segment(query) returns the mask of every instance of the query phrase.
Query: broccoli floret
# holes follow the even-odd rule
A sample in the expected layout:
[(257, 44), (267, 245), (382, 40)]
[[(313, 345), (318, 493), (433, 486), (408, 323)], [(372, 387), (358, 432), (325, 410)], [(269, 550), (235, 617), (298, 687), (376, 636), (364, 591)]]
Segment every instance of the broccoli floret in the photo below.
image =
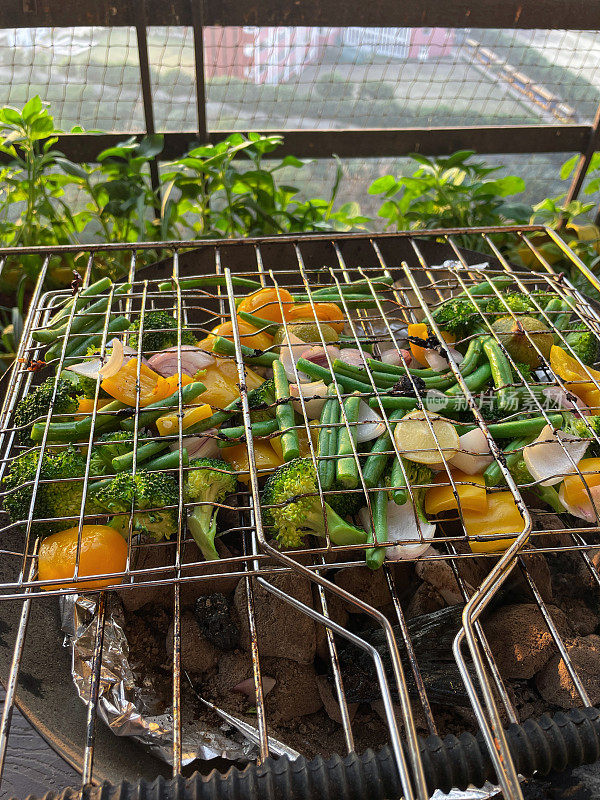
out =
[[(154, 352), (177, 346), (177, 331), (178, 325), (177, 320), (166, 311), (149, 311), (144, 314), (143, 334), (141, 351), (145, 353)], [(138, 317), (130, 327), (131, 335), (130, 346), (135, 348), (139, 347), (139, 337), (140, 321)], [(182, 329), (181, 336), (181, 344), (195, 346), (197, 342), (196, 338), (190, 330)]]
[[(416, 513), (420, 521), (424, 522), (428, 522), (424, 509), (425, 495), (427, 491), (427, 484), (431, 484), (433, 479), (433, 472), (428, 466), (421, 464), (402, 458), (402, 462), (404, 467), (408, 483), (411, 487)], [(394, 501), (401, 505), (394, 496), (392, 486), (392, 494)], [(410, 494), (407, 492), (408, 498), (405, 502), (411, 502)], [(389, 483), (389, 474), (386, 479), (386, 483)], [(423, 488), (412, 488), (421, 486)]]
[(331, 540), (335, 545), (364, 544), (367, 539), (365, 532), (346, 522), (326, 503), (324, 505), (325, 515), (318, 495), (316, 470), (310, 460), (301, 458), (288, 462), (277, 469), (269, 478), (264, 488), (261, 501), (265, 523), (273, 532), (281, 546), (291, 548), (301, 546), (305, 535), (310, 533), (323, 538), (328, 533)]
[[(85, 475), (85, 459), (75, 447), (68, 447), (56, 453), (43, 455), (40, 471), (40, 482), (36, 491), (33, 520), (62, 518), (52, 522), (39, 522), (34, 525), (35, 534), (43, 535), (73, 527), (80, 516), (83, 488), (83, 481), (79, 479)], [(27, 520), (32, 499), (39, 460), (39, 451), (29, 451), (20, 456), (12, 462), (10, 472), (3, 481), (3, 488), (7, 493), (4, 498), (4, 508), (13, 523)]]
[[(75, 390), (79, 396), (89, 399), (95, 399), (96, 393), (97, 379), (77, 374), (70, 369), (66, 369), (61, 373), (60, 377), (71, 382)], [(98, 397), (103, 398), (111, 397), (107, 392), (100, 387)]]
[(485, 305), (485, 312), (489, 314), (499, 314), (503, 316), (507, 315), (507, 306), (510, 311), (517, 313), (535, 313), (537, 309), (534, 303), (528, 296), (522, 293), (511, 293), (500, 298), (496, 297), (491, 298)]
[(187, 497), (192, 501), (202, 503), (194, 507), (188, 517), (188, 526), (193, 537), (203, 554), (206, 560), (218, 560), (219, 556), (214, 545), (218, 507), (216, 504), (221, 503), (225, 497), (235, 491), (237, 483), (237, 479), (230, 464), (221, 459), (205, 458), (199, 458), (191, 460), (186, 485)]
[(577, 358), (585, 364), (590, 365), (594, 364), (598, 358), (599, 343), (598, 339), (594, 333), (582, 322), (569, 326), (575, 329), (568, 333), (565, 338), (567, 343), (573, 350)]
[(256, 422), (274, 418), (275, 414), (275, 403), (276, 401), (274, 379), (264, 381), (258, 388), (251, 390), (248, 394), (248, 399), (251, 421)]
[[(22, 444), (27, 444), (30, 439), (31, 428), (35, 421), (44, 420), (47, 416), (53, 395), (56, 378), (52, 376), (32, 391), (19, 402), (16, 408), (14, 416), (14, 424), (18, 428), (17, 437)], [(56, 395), (53, 408), (53, 420), (57, 420), (62, 415), (75, 413), (78, 407), (80, 391), (72, 382), (61, 377), (57, 382)]]
[[(128, 453), (132, 450), (134, 437), (133, 432), (127, 431), (116, 431), (106, 433), (100, 436), (94, 444), (90, 461), (90, 475), (98, 475), (109, 474), (114, 472), (112, 465), (112, 460), (121, 455)], [(138, 434), (138, 442), (148, 438), (148, 434)]]
[(165, 473), (140, 471), (134, 475), (128, 472), (120, 473), (107, 484), (100, 487), (94, 494), (95, 505), (106, 513), (116, 515), (110, 524), (127, 537), (130, 519), (133, 514), (133, 531), (145, 534), (157, 541), (169, 538), (177, 532), (178, 509), (177, 508), (179, 495), (177, 483), (173, 477)]
[(346, 490), (336, 493), (334, 488), (331, 494), (329, 492), (324, 496), (328, 504), (340, 517), (345, 518), (349, 516), (354, 516), (366, 504), (365, 497), (363, 492), (350, 492)]
[(457, 298), (448, 300), (441, 304), (433, 313), (433, 317), (439, 328), (459, 336), (468, 331), (470, 327), (480, 317), (480, 313), (477, 307), (472, 301), (462, 298)]
[(563, 412), (564, 423), (561, 429), (567, 433), (580, 438), (586, 438), (593, 439), (595, 435), (600, 437), (600, 416), (592, 415), (581, 417), (569, 412)]

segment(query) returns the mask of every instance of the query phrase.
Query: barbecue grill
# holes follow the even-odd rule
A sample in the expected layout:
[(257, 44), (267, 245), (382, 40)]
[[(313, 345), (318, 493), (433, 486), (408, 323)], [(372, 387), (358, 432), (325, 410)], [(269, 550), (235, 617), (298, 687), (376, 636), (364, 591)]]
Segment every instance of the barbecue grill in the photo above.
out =
[[(575, 528), (544, 524), (543, 513), (534, 525), (521, 493), (493, 440), (477, 402), (451, 356), (450, 365), (475, 423), (483, 430), (524, 521), (503, 552), (476, 556), (490, 565), (486, 577), (474, 588), (465, 581), (458, 566), (473, 557), (459, 515), (440, 522), (434, 550), (418, 557), (420, 561), (442, 561), (450, 567), (463, 598), (462, 620), (452, 648), (479, 730), (442, 739), (389, 561), (383, 567), (394, 619), (333, 582), (330, 571), (355, 568), (358, 546), (339, 547), (330, 542), (285, 553), (273, 545), (265, 531), (259, 498), (262, 473), (256, 468), (240, 334), (235, 321), (236, 300), (247, 294), (239, 278), (258, 279), (264, 285), (293, 288), (314, 304), (316, 288), (391, 273), (394, 287), (384, 292), (372, 283), (372, 309), (356, 311), (344, 304), (347, 328), (359, 350), (384, 340), (398, 341), (400, 325), (423, 320), (441, 337), (431, 312), (438, 304), (490, 276), (510, 274), (514, 289), (530, 294), (540, 289), (574, 301), (575, 317), (600, 337), (600, 316), (596, 307), (544, 258), (537, 245), (540, 235), (554, 242), (568, 260), (600, 290), (597, 280), (554, 230), (532, 227), (425, 231), (419, 233), (285, 236), (268, 239), (88, 246), (82, 286), (89, 285), (95, 261), (103, 255), (128, 255), (130, 292), (113, 300), (104, 316), (103, 349), (108, 341), (110, 316), (122, 312), (134, 320), (151, 308), (165, 308), (201, 339), (220, 321), (231, 318), (249, 466), (249, 484), (226, 504), (242, 545), (240, 553), (216, 562), (185, 558), (191, 539), (185, 529), (186, 500), (181, 490), (177, 508), (179, 524), (172, 562), (152, 567), (137, 567), (135, 541), (130, 538), (126, 570), (111, 577), (122, 593), (163, 588), (173, 596), (172, 745), (172, 783), (136, 784), (138, 777), (151, 782), (165, 767), (130, 742), (113, 737), (98, 721), (97, 708), (102, 692), (103, 635), (109, 590), (95, 591), (96, 614), (86, 707), (78, 708), (55, 620), (57, 597), (76, 593), (83, 579), (77, 573), (64, 589), (51, 589), (36, 580), (37, 539), (32, 523), (33, 504), (23, 525), (4, 525), (0, 576), (4, 618), (13, 640), (0, 648), (0, 669), (7, 690), (0, 731), (0, 771), (4, 765), (12, 711), (16, 701), (60, 752), (82, 771), (82, 797), (173, 794), (221, 798), (428, 798), (436, 788), (445, 791), (491, 780), (510, 798), (521, 798), (520, 777), (595, 761), (600, 755), (600, 719), (529, 564), (532, 554), (575, 553), (600, 589), (600, 577), (593, 556), (598, 547), (596, 522)], [(244, 581), (256, 697), (257, 764), (183, 780), (182, 731), (181, 592), (219, 577)], [(258, 586), (325, 628), (332, 680), (347, 752), (322, 760), (275, 758), (261, 679), (261, 642), (257, 632), (253, 598)], [(521, 721), (483, 630), (481, 618), (514, 570), (521, 572), (580, 698), (578, 709)], [(50, 258), (82, 250), (67, 246), (50, 249), (26, 248), (22, 253), (37, 253), (43, 261), (15, 363), (9, 377), (0, 423), (1, 478), (22, 448), (18, 443), (13, 415), (17, 401), (40, 379), (34, 366), (42, 352), (30, 334), (44, 325), (69, 292), (43, 290)], [(389, 744), (378, 752), (355, 753), (355, 737), (338, 653), (349, 642), (373, 663), (389, 734)], [(330, 614), (331, 598), (350, 604), (380, 628), (382, 647), (375, 647), (366, 635), (336, 622)], [(537, 261), (537, 272), (518, 270), (507, 261), (494, 241), (498, 232), (530, 251)], [(316, 590), (315, 608), (282, 590), (274, 578), (286, 574), (309, 580)], [(523, 383), (535, 414), (549, 417), (538, 390), (561, 380), (538, 374), (533, 382)], [(139, 254), (151, 249), (167, 254), (159, 263), (136, 270)], [(215, 273), (223, 277), (218, 287), (197, 287), (193, 279)], [(457, 245), (465, 233), (478, 241), (477, 252)], [(417, 736), (416, 714), (425, 721), (429, 736)], [(16, 255), (0, 249), (0, 269)], [(307, 425), (307, 439), (314, 464), (318, 457)], [(380, 404), (382, 395), (369, 372), (373, 396)], [(44, 686), (43, 697), (31, 690), (37, 679)], [(175, 441), (181, 452), (184, 433), (180, 425)], [(65, 347), (56, 362), (59, 371), (65, 359)], [(481, 321), (496, 339), (488, 317)], [(492, 283), (491, 296), (505, 297)], [(43, 453), (49, 446), (45, 437), (38, 446)], [(176, 471), (182, 477), (186, 469), (181, 460)], [(359, 453), (354, 445), (353, 456), (360, 469)], [(319, 496), (325, 501), (328, 493), (319, 486)], [(114, 785), (93, 786), (108, 778)], [(336, 383), (339, 398), (348, 394)], [(40, 656), (40, 643), (50, 658)], [(549, 546), (548, 535), (560, 542)], [(368, 499), (374, 494), (362, 484)], [(25, 672), (30, 681), (18, 683)]]

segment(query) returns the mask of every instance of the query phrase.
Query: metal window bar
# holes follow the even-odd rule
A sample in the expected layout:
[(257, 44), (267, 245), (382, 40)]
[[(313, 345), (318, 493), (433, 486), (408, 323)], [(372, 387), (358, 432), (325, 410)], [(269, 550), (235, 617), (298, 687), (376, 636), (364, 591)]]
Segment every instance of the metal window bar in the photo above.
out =
[[(350, 750), (355, 739), (347, 712), (343, 675), (336, 657), (334, 633), (351, 641), (371, 654), (377, 669), (396, 757), (406, 796), (427, 797), (426, 787), (416, 738), (412, 702), (408, 695), (404, 670), (399, 658), (399, 651), (406, 649), (413, 675), (418, 676), (419, 666), (411, 652), (409, 632), (401, 623), (401, 640), (397, 641), (387, 619), (338, 587), (322, 575), (328, 567), (323, 556), (330, 550), (340, 553), (360, 548), (338, 548), (327, 542), (325, 547), (303, 547), (300, 554), (314, 557), (305, 567), (274, 548), (266, 541), (260, 518), (258, 472), (251, 461), (251, 490), (238, 492), (240, 520), (238, 530), (251, 545), (243, 553), (228, 560), (228, 575), (242, 577), (248, 584), (248, 614), (251, 627), (254, 617), (251, 598), (253, 581), (257, 581), (276, 597), (295, 606), (327, 628), (330, 658), (344, 724), (346, 744)], [(344, 248), (361, 237), (308, 237), (298, 240), (287, 238), (298, 261), (301, 282), (298, 282), (298, 269), (265, 270), (262, 248), (268, 246), (268, 241), (246, 244), (254, 253), (262, 283), (272, 282), (306, 292), (311, 300), (315, 281), (324, 285), (336, 282), (338, 273), (345, 283), (355, 276), (380, 274), (390, 260), (383, 252), (393, 242), (406, 236), (415, 254), (414, 266), (390, 270), (399, 284), (391, 313), (387, 313), (374, 291), (375, 313), (363, 311), (350, 326), (358, 348), (367, 340), (395, 339), (393, 323), (403, 323), (429, 312), (422, 292), (432, 290), (436, 299), (434, 305), (442, 299), (444, 291), (449, 288), (468, 291), (467, 273), (471, 282), (474, 274), (451, 237), (447, 239), (465, 268), (443, 276), (425, 257), (421, 242), (449, 232), (422, 232), (417, 243), (411, 235), (370, 237), (367, 241), (372, 251), (372, 265), (358, 267), (346, 256), (340, 257)], [(465, 601), (464, 628), (457, 638), (456, 655), (471, 693), (472, 702), (498, 771), (498, 778), (510, 797), (520, 797), (515, 773), (510, 773), (511, 760), (501, 742), (502, 728), (491, 686), (495, 686), (512, 721), (516, 718), (482, 629), (479, 616), (515, 564), (514, 554), (570, 552), (581, 553), (587, 567), (600, 587), (600, 577), (589, 555), (598, 549), (598, 545), (588, 544), (583, 536), (598, 529), (592, 526), (551, 532), (568, 534), (570, 542), (552, 548), (535, 546), (535, 539), (543, 530), (529, 532), (526, 525), (521, 534), (470, 599), (465, 587), (461, 587)], [(228, 318), (235, 307), (235, 298), (245, 293), (235, 291), (230, 270), (221, 268), (221, 247), (210, 244), (205, 248), (214, 253), (215, 272), (225, 275), (227, 283), (224, 292), (219, 286), (215, 291), (187, 289), (179, 264), (178, 246), (173, 246), (174, 297), (157, 291), (152, 280), (146, 278), (137, 282), (124, 300), (125, 307), (132, 318), (138, 318), (145, 307), (164, 307), (165, 303), (182, 323), (178, 327), (178, 358), (181, 365), (181, 333), (185, 314), (195, 328), (206, 333), (216, 322)], [(112, 576), (116, 585), (122, 577), (126, 582), (123, 587), (174, 585), (174, 618), (177, 624), (174, 640), (173, 707), (173, 769), (176, 774), (181, 766), (181, 692), (179, 663), (181, 643), (179, 588), (183, 582), (211, 580), (210, 563), (205, 575), (186, 574), (186, 567), (208, 566), (204, 562), (184, 563), (182, 553), (185, 543), (191, 541), (184, 535), (182, 522), (185, 505), (180, 495), (178, 510), (180, 520), (173, 567), (137, 570), (132, 561), (135, 548), (130, 538), (130, 557), (125, 574)], [(395, 667), (394, 681), (399, 691), (403, 720), (409, 743), (408, 760), (404, 756), (390, 692), (390, 683), (379, 659), (379, 654), (364, 640), (336, 624), (327, 614), (327, 593), (335, 593), (370, 615), (384, 630)], [(31, 508), (26, 524), (25, 548), (21, 550), (7, 548), (2, 554), (14, 561), (17, 578), (2, 584), (3, 599), (20, 599), (24, 601), (22, 623), (17, 638), (11, 685), (15, 685), (31, 606), (42, 593), (32, 571), (28, 578), (24, 578), (26, 565), (35, 565), (35, 547), (31, 538), (32, 514)], [(548, 275), (514, 272), (508, 263), (500, 259), (498, 268), (488, 271), (493, 274), (511, 272), (516, 286), (526, 291), (538, 286), (555, 291), (559, 297), (577, 299), (576, 316), (596, 330), (600, 320), (596, 311), (564, 281), (556, 281), (550, 269)], [(21, 386), (26, 392), (35, 377), (20, 364), (15, 367), (10, 380), (11, 391), (5, 400), (0, 429), (3, 441), (8, 444), (7, 455), (2, 461), (3, 471), (20, 449), (14, 441), (15, 430), (11, 419)], [(272, 577), (287, 571), (302, 575), (316, 583), (323, 604), (321, 613), (288, 596), (269, 581)], [(42, 295), (43, 273), (33, 298), (32, 309), (25, 326), (25, 334), (18, 356), (26, 361), (39, 353), (39, 347), (30, 340), (31, 331), (47, 319), (47, 310), (56, 306), (57, 293)], [(517, 563), (523, 572), (584, 705), (589, 705), (589, 698), (544, 601), (520, 555)], [(93, 760), (97, 696), (102, 650), (96, 638), (98, 658), (94, 662), (87, 719), (87, 736), (84, 755), (84, 779), (93, 779)], [(445, 532), (434, 541), (448, 550), (431, 557), (448, 560), (457, 575), (457, 566), (462, 559), (475, 556), (456, 550), (457, 543), (465, 541), (465, 536)], [(331, 262), (326, 272), (304, 264), (303, 252), (312, 242), (329, 242), (331, 247)], [(267, 740), (269, 725), (265, 705), (258, 692), (257, 702), (262, 758), (269, 753)], [(477, 669), (483, 701), (476, 690), (459, 646), (466, 635)], [(261, 686), (260, 639), (257, 635), (251, 655), (257, 687)], [(252, 453), (253, 445), (246, 394), (241, 392), (248, 451)], [(403, 606), (394, 591), (394, 580), (388, 569), (387, 578), (398, 619), (402, 620)], [(240, 334), (234, 324), (234, 336), (241, 381), (244, 373)], [(5, 722), (0, 733), (0, 754), (5, 750), (11, 704), (4, 711)], [(537, 249), (527, 235), (538, 228), (513, 231), (537, 254)], [(43, 592), (43, 596), (63, 594), (75, 590), (80, 579), (75, 578), (66, 589)], [(425, 687), (417, 683), (420, 703), (424, 709), (431, 708)], [(366, 369), (373, 391), (366, 394), (378, 398), (385, 392), (376, 388), (372, 370)], [(377, 317), (383, 317), (388, 329), (384, 335), (374, 333)], [(134, 277), (136, 245), (123, 249), (131, 251), (130, 278)], [(110, 306), (104, 318), (103, 345), (106, 349), (107, 327), (111, 312)], [(518, 498), (520, 489), (505, 476), (508, 486)], [(176, 438), (181, 453), (183, 433), (180, 422)], [(318, 458), (309, 436), (310, 457), (315, 464)], [(356, 565), (355, 561), (348, 560), (335, 563), (340, 568)], [(430, 710), (428, 723), (431, 730), (436, 731), (434, 715)], [(470, 401), (476, 418), (473, 396), (466, 390), (465, 394)], [(98, 618), (98, 638), (102, 629), (102, 612)], [(183, 408), (180, 391), (177, 409), (180, 415)], [(93, 414), (91, 442), (98, 415)], [(185, 470), (180, 459), (178, 474), (183, 477)], [(40, 446), (41, 453), (48, 446), (45, 436)], [(64, 364), (65, 349), (64, 345), (58, 364)], [(339, 397), (349, 394), (338, 384)], [(491, 231), (480, 231), (483, 243)], [(460, 384), (460, 372), (454, 364), (454, 374)], [(203, 316), (198, 322), (193, 316), (197, 311)], [(320, 489), (321, 500), (328, 495)], [(538, 402), (535, 393), (531, 392), (533, 401)], [(84, 519), (80, 513), (80, 531)], [(252, 272), (234, 273), (251, 276)], [(139, 410), (139, 387), (136, 406)], [(343, 309), (350, 317), (350, 308)], [(548, 381), (542, 385), (561, 382)]]

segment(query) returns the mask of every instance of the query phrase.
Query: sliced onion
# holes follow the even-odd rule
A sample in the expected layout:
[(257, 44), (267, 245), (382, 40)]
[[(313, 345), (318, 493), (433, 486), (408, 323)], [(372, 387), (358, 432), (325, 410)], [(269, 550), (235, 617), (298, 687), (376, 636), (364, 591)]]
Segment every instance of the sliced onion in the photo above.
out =
[(551, 486), (561, 482), (565, 474), (573, 474), (576, 470), (575, 466), (582, 459), (591, 441), (559, 431), (554, 431), (550, 425), (546, 425), (536, 440), (524, 448), (523, 455), (527, 468), (535, 481), (541, 481), (543, 485)]
[(102, 360), (99, 358), (95, 358), (69, 366), (67, 369), (80, 376), (96, 379), (102, 366)]
[(361, 352), (358, 348), (342, 348), (339, 352), (339, 360), (347, 364), (360, 368), (365, 368), (366, 364), (363, 356)]
[(409, 365), (412, 359), (412, 354), (406, 349), (391, 348), (383, 352), (381, 356), (381, 361), (384, 363), (396, 366), (404, 366), (404, 364)]
[(542, 394), (547, 398), (556, 403), (556, 407), (572, 411), (584, 413), (589, 412), (589, 410), (583, 401), (571, 393), (566, 391), (563, 387), (557, 386), (549, 386), (542, 389)]
[(112, 347), (111, 354), (108, 360), (97, 373), (103, 378), (108, 378), (117, 374), (123, 365), (124, 359), (124, 349), (123, 344), (120, 339), (112, 339)]
[(386, 427), (381, 418), (365, 401), (361, 400), (359, 404), (359, 410), (356, 439), (358, 443), (370, 441), (385, 433)]
[(459, 437), (459, 452), (451, 459), (449, 463), (466, 474), (473, 475), (481, 473), (492, 463), (494, 459), (490, 451), (489, 444), (485, 435), (480, 428), (476, 428)]
[[(286, 341), (280, 345), (280, 359), (284, 367), (288, 381), (293, 382), (297, 380), (295, 367), (298, 360), (307, 349), (306, 343), (286, 329), (285, 333), (286, 337)], [(313, 379), (301, 372), (298, 372), (298, 378), (301, 383), (311, 382)]]
[(300, 393), (304, 399), (304, 404), (306, 412), (310, 419), (319, 419), (324, 405), (327, 399), (327, 387), (324, 382), (320, 380), (302, 384), (290, 383), (289, 388), (292, 399), (292, 404), (296, 412), (303, 414), (302, 404), (299, 399)]
[[(427, 349), (425, 352), (425, 358), (429, 366), (434, 370), (440, 372), (449, 368), (449, 361), (434, 349)], [(456, 350), (448, 345), (444, 345), (445, 350), (449, 353), (457, 365), (463, 361), (464, 356)]]
[[(205, 369), (215, 363), (215, 357), (200, 348), (190, 345), (181, 345), (181, 372), (192, 377), (200, 370)], [(148, 365), (162, 376), (167, 377), (178, 374), (179, 368), (179, 362), (178, 347), (174, 346), (158, 352), (151, 357), (148, 361)]]
[(332, 362), (340, 357), (340, 349), (333, 345), (328, 345), (324, 347), (318, 345), (310, 347), (301, 353), (302, 358), (324, 368), (329, 368), (329, 361)]
[[(385, 548), (386, 560), (394, 561), (417, 558), (427, 550), (435, 534), (436, 524), (420, 520), (418, 524), (413, 504), (409, 501), (402, 505), (398, 505), (392, 501), (387, 504), (387, 519), (388, 541), (398, 543), (394, 546)], [(362, 524), (368, 531), (371, 526), (370, 516), (367, 508), (362, 508), (359, 513), (359, 517)]]
[[(185, 436), (185, 431), (183, 437), (183, 447), (187, 450), (189, 459), (198, 458), (213, 458), (219, 456), (221, 450), (218, 446), (216, 437), (217, 429), (213, 428), (206, 431), (200, 436)], [(172, 452), (179, 450), (179, 441), (174, 441), (170, 443), (169, 448)]]
[[(255, 697), (256, 689), (256, 685), (253, 678), (249, 678), (235, 685), (232, 690), (234, 692), (243, 694), (250, 698)], [(264, 674), (261, 678), (263, 697), (266, 697), (274, 687), (276, 683), (275, 679)]]
[[(597, 518), (596, 512), (591, 503), (588, 496), (586, 505), (574, 506), (566, 502), (564, 491), (564, 482), (560, 488), (558, 493), (560, 501), (567, 511), (576, 517), (591, 523), (595, 522)], [(600, 509), (600, 486), (588, 487), (596, 508)]]

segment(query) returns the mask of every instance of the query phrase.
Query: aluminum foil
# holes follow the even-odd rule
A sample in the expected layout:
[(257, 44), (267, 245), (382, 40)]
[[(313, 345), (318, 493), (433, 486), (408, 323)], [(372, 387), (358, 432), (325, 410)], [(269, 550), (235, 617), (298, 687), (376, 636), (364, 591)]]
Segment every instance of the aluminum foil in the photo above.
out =
[[(129, 647), (125, 633), (122, 608), (117, 597), (109, 592), (107, 600), (99, 694), (97, 713), (115, 735), (132, 737), (153, 754), (169, 764), (173, 764), (173, 718), (171, 713), (156, 713), (163, 703), (145, 684), (142, 676), (132, 669), (129, 662)], [(94, 644), (96, 636), (96, 597), (71, 594), (60, 598), (61, 627), (72, 650), (72, 677), (79, 696), (84, 703), (89, 702)], [(215, 728), (200, 730), (194, 726), (182, 724), (182, 762), (185, 766), (197, 759), (208, 760), (221, 757), (234, 761), (247, 761), (256, 757), (258, 751), (254, 745), (229, 725), (219, 721), (215, 714)]]

